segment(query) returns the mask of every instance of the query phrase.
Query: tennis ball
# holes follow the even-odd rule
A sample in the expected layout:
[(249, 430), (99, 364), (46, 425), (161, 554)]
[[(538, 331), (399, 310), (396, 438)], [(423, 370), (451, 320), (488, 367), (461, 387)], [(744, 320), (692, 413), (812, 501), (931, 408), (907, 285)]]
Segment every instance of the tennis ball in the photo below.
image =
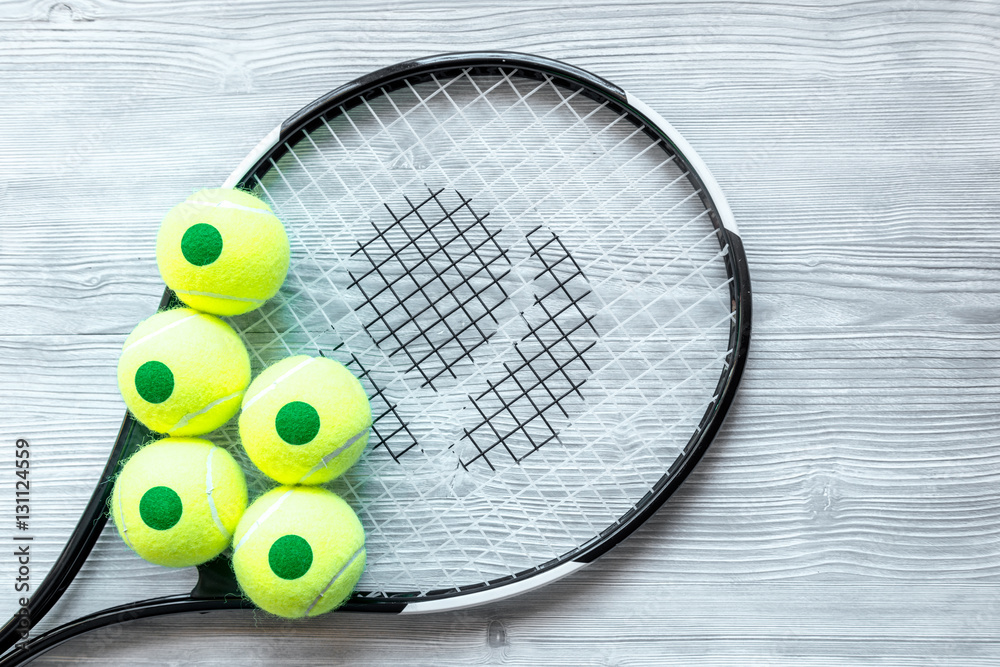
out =
[(165, 282), (185, 304), (202, 311), (220, 315), (237, 315), (257, 308), (278, 291), (288, 271), (290, 255), (289, 241), (283, 226), (267, 204), (247, 192), (231, 189), (206, 189), (196, 193), (170, 211), (163, 220), (157, 237), (156, 254), (158, 267)]
[(137, 419), (152, 430), (173, 435), (195, 435), (205, 433), (222, 425), (237, 413), (243, 394), (250, 382), (250, 366), (248, 354), (241, 340), (232, 328), (217, 318), (184, 307), (158, 313), (139, 324), (126, 339), (118, 365), (118, 384), (127, 407)]
[(318, 615), (336, 608), (349, 596), (364, 570), (366, 557), (363, 527), (350, 506), (338, 496), (322, 488), (281, 486), (263, 495), (252, 504), (239, 523), (234, 534), (233, 567), (241, 589), (259, 608), (282, 617), (293, 618)]
[(331, 359), (301, 355), (287, 358), (267, 368), (252, 382), (244, 398), (238, 425), (242, 444), (253, 463), (264, 473), (282, 484), (321, 484), (339, 476), (357, 460), (366, 446), (372, 421), (369, 402), (361, 383), (343, 365)]
[(111, 500), (112, 517), (119, 533), (128, 546), (148, 562), (173, 567), (183, 567), (201, 564), (220, 554), (230, 543), (234, 531), (247, 506), (247, 486), (241, 467), (225, 449), (199, 438), (180, 437), (164, 439), (143, 447), (127, 461), (115, 482)]

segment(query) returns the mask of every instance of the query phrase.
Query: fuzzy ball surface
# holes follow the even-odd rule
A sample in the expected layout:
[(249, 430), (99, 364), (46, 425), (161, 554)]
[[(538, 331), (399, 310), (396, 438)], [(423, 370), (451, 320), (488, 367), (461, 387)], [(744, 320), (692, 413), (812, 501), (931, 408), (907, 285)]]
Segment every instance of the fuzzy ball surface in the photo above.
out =
[(266, 203), (249, 193), (240, 190), (220, 188), (201, 190), (170, 210), (160, 226), (156, 247), (157, 264), (165, 282), (185, 304), (202, 311), (219, 315), (236, 315), (253, 310), (275, 295), (286, 277), (290, 259), (290, 246), (284, 227)]
[(217, 318), (184, 307), (158, 313), (139, 324), (126, 340), (118, 364), (119, 389), (128, 408), (138, 420), (154, 431), (171, 435), (196, 435), (206, 433), (222, 425), (238, 412), (244, 393), (250, 382), (250, 362), (245, 346), (233, 329)]
[(282, 484), (321, 484), (336, 478), (357, 461), (367, 444), (372, 421), (370, 404), (364, 388), (351, 371), (333, 359), (301, 355), (287, 358), (265, 369), (251, 384), (244, 398), (239, 424), (241, 442), (251, 460), (264, 473)]
[(352, 508), (340, 497), (322, 488), (281, 486), (263, 495), (252, 504), (239, 523), (234, 536), (233, 568), (243, 593), (261, 609), (285, 618), (297, 618), (325, 613), (337, 607), (347, 599), (363, 573), (366, 558), (364, 530)]
[(127, 545), (148, 562), (173, 567), (183, 567), (201, 564), (217, 556), (230, 544), (233, 533), (247, 506), (247, 487), (242, 469), (227, 451), (206, 440), (188, 437), (165, 438), (145, 446), (129, 459), (116, 479), (110, 502), (112, 517), (120, 535)]

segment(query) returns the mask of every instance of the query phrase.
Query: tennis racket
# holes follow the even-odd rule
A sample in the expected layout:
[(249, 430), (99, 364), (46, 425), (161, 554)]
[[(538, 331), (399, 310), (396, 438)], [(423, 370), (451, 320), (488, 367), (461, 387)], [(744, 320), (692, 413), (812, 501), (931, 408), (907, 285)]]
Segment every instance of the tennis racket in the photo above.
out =
[[(386, 68), (347, 84), (303, 108), (269, 134), (224, 184), (248, 189), (269, 202), (288, 229), (293, 254), (289, 276), (278, 295), (256, 311), (228, 319), (248, 345), (255, 373), (283, 357), (301, 353), (331, 357), (352, 368), (370, 394), (374, 421), (368, 450), (356, 466), (329, 486), (356, 508), (368, 534), (368, 568), (344, 610), (407, 613), (449, 610), (490, 602), (552, 582), (595, 560), (637, 528), (676, 490), (704, 453), (724, 419), (744, 368), (750, 338), (751, 288), (742, 242), (721, 190), (689, 145), (651, 109), (613, 84), (578, 68), (548, 59), (512, 53), (464, 53), (429, 57)], [(92, 614), (24, 641), (25, 622), (17, 615), (1, 631), (2, 665), (19, 664), (80, 633), (127, 620), (173, 613), (246, 608), (225, 555), (200, 567), (198, 583), (190, 592), (129, 603)], [(29, 628), (49, 611), (82, 567), (104, 526), (107, 499), (120, 464), (152, 435), (127, 414), (102, 478), (61, 556), (28, 603)], [(207, 436), (241, 457), (235, 429), (231, 424)], [(253, 496), (270, 483), (243, 457)]]

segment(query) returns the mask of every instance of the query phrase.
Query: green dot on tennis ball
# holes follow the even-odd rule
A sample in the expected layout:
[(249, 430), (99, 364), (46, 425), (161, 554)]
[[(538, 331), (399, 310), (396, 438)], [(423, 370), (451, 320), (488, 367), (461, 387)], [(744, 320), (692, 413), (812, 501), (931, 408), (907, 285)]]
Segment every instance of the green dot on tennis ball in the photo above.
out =
[(216, 260), (222, 252), (223, 240), (219, 231), (212, 225), (205, 223), (199, 223), (192, 226), (186, 230), (181, 241), (181, 250), (183, 255), (188, 262), (196, 266), (204, 266), (210, 264)]
[(280, 538), (273, 543), (269, 551), (268, 558), (269, 565), (273, 573), (282, 579), (293, 580), (303, 576), (310, 568), (313, 558), (312, 550), (308, 542), (298, 535), (290, 534)]
[(181, 517), (183, 508), (181, 499), (175, 491), (165, 486), (159, 486), (148, 489), (142, 497), (139, 504), (140, 517), (147, 526), (156, 530), (166, 530), (177, 524)]
[(161, 403), (167, 400), (173, 392), (174, 384), (174, 376), (167, 365), (158, 361), (147, 361), (137, 369), (135, 376), (135, 386), (138, 393), (145, 401), (155, 404)]
[(293, 445), (303, 445), (313, 440), (319, 432), (320, 426), (320, 418), (315, 408), (309, 404), (301, 401), (293, 401), (283, 406), (278, 412), (275, 418), (275, 427), (278, 434), (286, 443)]

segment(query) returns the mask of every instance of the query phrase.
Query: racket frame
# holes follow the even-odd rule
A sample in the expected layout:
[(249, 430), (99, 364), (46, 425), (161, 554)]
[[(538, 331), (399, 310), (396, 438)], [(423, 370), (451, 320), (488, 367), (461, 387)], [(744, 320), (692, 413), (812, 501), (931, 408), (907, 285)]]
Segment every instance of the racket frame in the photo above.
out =
[[(509, 68), (567, 80), (579, 86), (584, 93), (610, 102), (655, 140), (663, 140), (683, 163), (716, 228), (730, 282), (733, 320), (730, 330), (729, 353), (712, 402), (682, 454), (642, 499), (607, 529), (577, 549), (523, 573), (469, 587), (434, 591), (419, 598), (353, 596), (341, 610), (392, 613), (420, 613), (461, 609), (497, 601), (555, 581), (596, 560), (643, 524), (677, 489), (704, 454), (722, 424), (735, 395), (744, 370), (750, 342), (752, 307), (751, 283), (744, 250), (735, 220), (723, 193), (702, 160), (684, 138), (655, 111), (613, 83), (577, 67), (543, 57), (511, 52), (469, 52), (436, 55), (392, 65), (347, 83), (303, 107), (266, 136), (224, 182), (223, 187), (251, 187), (254, 177), (283, 155), (292, 137), (347, 101), (382, 92), (420, 75), (448, 70)], [(142, 600), (95, 612), (20, 643), (14, 651), (8, 650), (20, 641), (20, 614), (13, 616), (0, 630), (0, 667), (22, 664), (77, 635), (126, 621), (169, 614), (255, 608), (236, 590), (227, 558), (221, 557), (198, 567), (199, 579), (191, 593)], [(29, 629), (53, 607), (75, 578), (105, 527), (113, 481), (125, 459), (154, 435), (126, 413), (114, 446), (94, 492), (64, 550), (30, 599), (28, 609)], [(160, 309), (167, 307), (174, 297), (168, 288), (160, 303)]]

